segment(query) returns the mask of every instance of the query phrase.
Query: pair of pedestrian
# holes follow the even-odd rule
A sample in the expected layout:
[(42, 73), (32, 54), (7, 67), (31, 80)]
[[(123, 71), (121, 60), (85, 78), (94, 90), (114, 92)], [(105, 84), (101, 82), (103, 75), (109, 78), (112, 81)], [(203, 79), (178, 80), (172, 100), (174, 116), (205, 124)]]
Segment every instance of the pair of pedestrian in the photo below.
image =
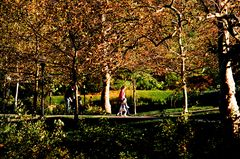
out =
[(128, 108), (129, 110), (129, 106), (127, 104), (127, 100), (125, 92), (126, 87), (124, 85), (123, 87), (122, 85), (121, 90), (119, 94), (119, 100), (121, 104), (120, 105), (119, 112), (118, 110), (117, 117), (119, 115), (123, 116), (121, 115), (127, 116), (125, 115), (130, 114)]

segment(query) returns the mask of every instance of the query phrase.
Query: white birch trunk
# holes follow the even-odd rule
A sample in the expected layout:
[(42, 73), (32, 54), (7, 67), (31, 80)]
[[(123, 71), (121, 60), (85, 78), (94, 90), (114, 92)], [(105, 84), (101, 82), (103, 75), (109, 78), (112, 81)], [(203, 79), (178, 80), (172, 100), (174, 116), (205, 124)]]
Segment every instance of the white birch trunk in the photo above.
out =
[(111, 77), (109, 73), (106, 73), (105, 85), (104, 92), (105, 90), (104, 95), (104, 105), (106, 113), (112, 114), (110, 113), (112, 113), (111, 111), (110, 96), (110, 83)]
[(15, 113), (17, 108), (18, 94), (19, 82), (17, 82), (16, 87), (15, 100), (14, 107), (14, 111)]
[[(228, 30), (228, 25), (227, 21), (223, 20), (223, 24), (218, 26), (220, 26), (219, 30), (222, 30), (223, 37), (221, 39), (220, 37), (219, 45), (222, 45), (222, 50), (219, 50), (220, 58), (221, 61), (219, 62), (221, 66), (220, 67), (222, 82), (221, 92), (222, 92), (224, 100), (222, 104), (220, 106), (220, 110), (227, 120), (227, 127), (231, 129), (230, 131), (234, 136), (239, 133), (239, 118), (240, 114), (239, 113), (239, 109), (235, 95), (236, 93), (235, 83), (232, 70), (232, 64), (231, 59), (229, 54), (230, 42), (230, 34)], [(225, 1), (220, 2), (220, 6), (222, 7), (224, 12), (221, 14), (227, 15), (228, 13), (228, 5), (229, 1), (227, 0), (223, 0)]]
[[(104, 105), (104, 108), (106, 112), (107, 113), (111, 114), (113, 112), (111, 112), (110, 95), (110, 82), (111, 78), (110, 71), (108, 67), (108, 66), (107, 62), (104, 67), (105, 67), (104, 70), (105, 76), (103, 80), (104, 86), (103, 91), (105, 92), (102, 92), (103, 97), (102, 98), (103, 101), (102, 101)], [(102, 29), (103, 37), (103, 47), (104, 45), (103, 54), (104, 59), (107, 55), (108, 51), (107, 47), (108, 49), (108, 44), (105, 40), (106, 34), (107, 36), (107, 31), (111, 29), (111, 28), (112, 27), (108, 28), (105, 26), (106, 20), (106, 14), (104, 14), (106, 13), (102, 14), (102, 19), (101, 19), (103, 27)], [(108, 1), (105, 2), (108, 4)]]
[(185, 52), (182, 40), (182, 14), (177, 10), (176, 10), (179, 17), (178, 22), (178, 29), (179, 33), (178, 42), (180, 51), (181, 61), (182, 59), (181, 72), (182, 80), (183, 96), (184, 97), (183, 112), (184, 114), (188, 113), (188, 96), (187, 91), (186, 74), (185, 66), (186, 56), (186, 50)]

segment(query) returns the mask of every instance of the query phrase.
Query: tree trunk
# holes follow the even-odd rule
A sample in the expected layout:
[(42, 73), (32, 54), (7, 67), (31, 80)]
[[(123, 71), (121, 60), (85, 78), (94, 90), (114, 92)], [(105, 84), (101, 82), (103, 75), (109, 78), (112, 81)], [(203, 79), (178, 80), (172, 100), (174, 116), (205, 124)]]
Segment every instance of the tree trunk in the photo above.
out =
[(74, 119), (77, 123), (78, 119), (78, 115), (79, 113), (78, 109), (79, 111), (78, 98), (78, 87), (76, 83), (75, 83), (74, 87), (75, 85), (75, 93), (74, 94), (75, 98), (74, 103), (75, 108), (74, 115)]
[(136, 107), (136, 79), (133, 79), (133, 102), (134, 110), (134, 114), (137, 114)]
[[(110, 98), (110, 81), (111, 77), (109, 68), (107, 63), (102, 67), (104, 67), (104, 71), (103, 72), (105, 73), (105, 77), (103, 79), (103, 89), (101, 97), (102, 103), (104, 108), (106, 112), (107, 113), (111, 114), (112, 113), (111, 109)], [(103, 43), (104, 48), (103, 50), (103, 54), (104, 60), (107, 55), (108, 51), (108, 43), (105, 39), (107, 35), (107, 31), (111, 29), (109, 28), (107, 28), (105, 22), (106, 24), (106, 18), (107, 18), (105, 13), (103, 13), (101, 19), (102, 23), (102, 27)], [(109, 3), (108, 0), (106, 2), (107, 5)]]
[(187, 89), (186, 76), (185, 65), (186, 55), (183, 44), (182, 37), (182, 15), (179, 11), (178, 14), (179, 17), (178, 22), (178, 29), (179, 33), (178, 42), (180, 51), (181, 61), (182, 59), (181, 72), (182, 83), (183, 93), (183, 97), (184, 101), (183, 106), (183, 112), (184, 114), (188, 113), (188, 100)]
[[(181, 70), (182, 68), (181, 72), (182, 80), (183, 93), (184, 101), (183, 108), (183, 112), (184, 114), (188, 113), (188, 101), (187, 86), (186, 80), (185, 69), (185, 53), (182, 53), (182, 63)], [(181, 52), (183, 52), (183, 49), (182, 50)], [(184, 48), (182, 47), (181, 45), (181, 48)]]
[[(74, 115), (74, 120), (77, 124), (78, 120), (78, 113), (79, 115), (78, 110), (78, 85), (77, 87), (78, 81), (78, 77), (77, 79), (78, 71), (78, 50), (76, 44), (76, 38), (73, 32), (70, 29), (69, 33), (69, 37), (72, 45), (73, 58), (72, 65), (72, 81), (74, 88), (74, 92), (73, 107), (75, 108)], [(69, 16), (68, 18), (70, 18)]]
[(105, 77), (103, 79), (103, 90), (101, 99), (102, 99), (103, 106), (106, 112), (107, 113), (111, 114), (111, 110), (110, 97), (110, 82), (111, 78), (110, 73), (107, 72), (105, 75)]
[[(224, 121), (227, 133), (231, 136), (236, 136), (239, 132), (239, 109), (235, 95), (236, 94), (234, 76), (233, 78), (232, 65), (231, 58), (229, 50), (230, 48), (230, 35), (227, 29), (227, 23), (225, 22), (220, 21), (218, 25), (219, 33), (218, 46), (219, 66), (220, 70), (221, 86), (221, 99), (219, 109)], [(229, 14), (227, 12), (228, 9), (226, 3), (222, 3), (221, 6), (225, 8), (225, 14)]]
[(39, 86), (38, 82), (39, 74), (39, 69), (37, 61), (36, 60), (36, 64), (35, 77), (35, 81), (34, 88), (35, 86), (34, 90), (35, 88), (34, 92), (33, 105), (32, 112), (32, 116), (35, 116), (36, 114), (37, 107), (38, 95), (38, 84)]
[(72, 78), (74, 87), (74, 91), (73, 89), (74, 92), (75, 90), (74, 95), (75, 100), (73, 100), (73, 104), (75, 109), (74, 114), (74, 119), (77, 123), (78, 119), (78, 106), (79, 108), (78, 103), (78, 93), (77, 78), (77, 52), (75, 48), (74, 53), (74, 55), (72, 67), (72, 71), (73, 75), (72, 75), (73, 77)]
[(19, 85), (19, 81), (17, 81), (16, 88), (15, 97), (14, 101), (15, 99), (14, 104), (14, 111), (16, 114), (17, 107), (18, 95)]
[(42, 71), (41, 76), (41, 116), (44, 117), (45, 113), (44, 114), (45, 110), (45, 105), (44, 107), (45, 103), (44, 90), (45, 81), (44, 77), (45, 63), (41, 63), (41, 73)]
[(16, 113), (18, 101), (18, 97), (19, 85), (19, 74), (18, 63), (17, 61), (16, 70), (17, 74), (18, 74), (16, 88), (15, 96), (14, 101), (14, 113)]

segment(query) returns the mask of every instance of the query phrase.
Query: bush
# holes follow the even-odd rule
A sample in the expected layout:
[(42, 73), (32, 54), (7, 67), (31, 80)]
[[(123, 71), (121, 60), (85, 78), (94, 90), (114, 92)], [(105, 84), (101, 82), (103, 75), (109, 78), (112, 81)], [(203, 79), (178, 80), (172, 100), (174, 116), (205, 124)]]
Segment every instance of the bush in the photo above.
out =
[(127, 87), (131, 87), (131, 81), (122, 80), (120, 79), (115, 79), (117, 80), (113, 80), (111, 87), (111, 89), (116, 90), (120, 90), (123, 85)]
[(160, 82), (156, 80), (158, 79), (156, 79), (150, 74), (144, 73), (142, 74), (137, 76), (136, 81), (137, 89), (140, 90), (146, 90), (159, 89), (163, 89), (164, 85), (164, 82)]
[(61, 157), (67, 157), (68, 150), (63, 147), (58, 148), (60, 144), (66, 135), (62, 130), (63, 124), (62, 120), (57, 120), (54, 122), (55, 126), (52, 131), (47, 130), (47, 126), (46, 126), (44, 121), (39, 120), (35, 121), (20, 121), (16, 123), (2, 123), (0, 129), (1, 129), (0, 134), (0, 143), (4, 144), (4, 149), (3, 154), (0, 155), (4, 158), (30, 158), (28, 159), (35, 158), (48, 158), (60, 156)]
[[(182, 119), (175, 121), (167, 119), (160, 122), (149, 123), (127, 124), (115, 124), (105, 119), (95, 120), (89, 124), (83, 122), (78, 126), (79, 130), (70, 131), (67, 136), (68, 136), (65, 144), (72, 153), (73, 154), (72, 158), (77, 156), (83, 158), (159, 158), (160, 155), (162, 159), (177, 158), (198, 158), (199, 154), (203, 158), (210, 156), (213, 151), (216, 152), (215, 148), (218, 146), (221, 141), (216, 134), (218, 128), (214, 125), (202, 125), (198, 123), (192, 126), (192, 124)], [(211, 144), (206, 147), (205, 143)], [(211, 133), (207, 132), (211, 129)], [(204, 150), (204, 154), (200, 153)], [(200, 136), (202, 132), (203, 136)]]
[(175, 72), (171, 72), (167, 74), (166, 75), (165, 80), (166, 84), (165, 87), (169, 89), (176, 89), (178, 87), (179, 83), (180, 80), (181, 82), (181, 78), (180, 75)]
[[(68, 127), (71, 125), (66, 125), (63, 130), (64, 123), (60, 120), (55, 120), (53, 129), (51, 126), (40, 120), (34, 121), (25, 121), (14, 123), (2, 123), (0, 129), (0, 149), (4, 144), (4, 150), (0, 153), (1, 157), (6, 158), (65, 158), (63, 159), (71, 158), (75, 159), (80, 158), (159, 158), (159, 155), (162, 159), (177, 158), (217, 158), (222, 157), (221, 155), (226, 152), (223, 143), (223, 135), (220, 130), (222, 130), (218, 123), (213, 123), (190, 121), (190, 122), (180, 118), (176, 120), (164, 119), (160, 122), (155, 120), (146, 122), (131, 122), (122, 124), (113, 120), (105, 118), (101, 119), (92, 118), (87, 120), (81, 120), (73, 127)], [(72, 124), (73, 120), (67, 119), (69, 120), (68, 124)], [(240, 146), (238, 144), (232, 146)]]
[(83, 114), (87, 114), (90, 115), (88, 114), (92, 115), (101, 114), (105, 114), (105, 111), (101, 108), (103, 107), (97, 106), (89, 106), (91, 105), (87, 106), (87, 107), (83, 112)]

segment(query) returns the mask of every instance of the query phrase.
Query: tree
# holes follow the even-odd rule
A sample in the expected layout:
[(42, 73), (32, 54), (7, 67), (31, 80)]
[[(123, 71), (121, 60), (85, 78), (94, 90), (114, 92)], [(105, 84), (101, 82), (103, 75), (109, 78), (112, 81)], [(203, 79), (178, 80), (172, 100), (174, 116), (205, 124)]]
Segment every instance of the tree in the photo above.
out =
[(181, 71), (182, 85), (183, 89), (184, 105), (183, 113), (187, 113), (188, 111), (188, 98), (187, 91), (186, 74), (185, 70), (186, 60), (186, 51), (183, 49), (185, 48), (183, 42), (183, 23), (184, 23), (186, 19), (184, 19), (183, 14), (181, 11), (173, 6), (175, 1), (173, 0), (170, 5), (166, 5), (166, 8), (169, 8), (176, 14), (177, 20), (176, 24), (177, 22), (178, 40), (179, 53), (182, 62), (181, 67)]
[[(8, 23), (5, 23), (9, 36), (6, 41), (13, 42), (8, 44), (11, 48), (16, 50), (17, 55), (13, 56), (9, 56), (16, 60), (18, 58), (20, 72), (25, 72), (19, 75), (23, 77), (22, 80), (26, 80), (26, 71), (30, 75), (29, 80), (32, 81), (35, 75), (35, 86), (34, 105), (36, 106), (37, 101), (39, 73), (39, 65), (41, 57), (45, 57), (47, 61), (45, 61), (49, 74), (62, 74), (61, 78), (65, 83), (69, 83), (66, 77), (72, 80), (74, 85), (77, 86), (77, 81), (79, 77), (78, 71), (82, 69), (81, 64), (87, 60), (82, 60), (87, 56), (83, 52), (87, 50), (91, 46), (86, 45), (89, 41), (86, 37), (86, 33), (87, 31), (85, 22), (91, 18), (91, 17), (83, 19), (89, 15), (89, 8), (88, 3), (73, 1), (70, 2), (66, 1), (55, 2), (51, 1), (37, 1), (33, 1), (15, 2), (9, 2), (7, 1), (2, 4), (1, 8), (8, 17), (4, 17)], [(64, 11), (59, 14), (56, 14), (60, 11)], [(81, 13), (82, 17), (78, 18)], [(70, 59), (72, 63), (68, 63)], [(21, 71), (21, 67), (25, 71)], [(77, 112), (75, 114), (76, 117)]]
[(76, 121), (78, 118), (78, 96), (79, 92), (78, 89), (78, 85), (81, 85), (85, 68), (88, 68), (88, 57), (92, 47), (95, 45), (95, 41), (90, 42), (96, 34), (93, 29), (98, 21), (94, 22), (96, 14), (92, 14), (92, 3), (85, 1), (80, 2), (78, 1), (60, 1), (58, 2), (51, 2), (48, 7), (47, 11), (49, 15), (49, 27), (48, 34), (45, 38), (51, 45), (51, 50), (54, 52), (49, 55), (59, 59), (54, 59), (52, 62), (53, 65), (64, 68), (63, 72), (63, 76), (69, 77), (70, 80), (68, 80), (71, 86), (74, 86), (75, 90), (74, 95), (74, 103), (75, 111), (74, 113)]
[[(193, 54), (197, 51), (196, 47), (194, 48), (190, 41), (195, 41), (193, 40), (198, 38), (193, 36), (196, 32), (192, 26), (198, 22), (194, 22), (194, 15), (199, 14), (192, 11), (192, 13), (190, 8), (195, 6), (197, 2), (187, 1), (182, 1), (172, 0), (164, 2), (146, 1), (139, 1), (136, 8), (140, 8), (140, 11), (136, 11), (136, 13), (141, 15), (139, 19), (139, 24), (140, 28), (136, 34), (135, 42), (132, 42), (132, 46), (136, 45), (140, 43), (144, 44), (148, 50), (146, 51), (147, 57), (151, 58), (150, 65), (154, 66), (160, 72), (165, 73), (169, 70), (181, 72), (181, 77), (182, 79), (180, 87), (183, 89), (184, 105), (183, 113), (187, 113), (188, 111), (187, 79), (187, 77), (190, 73), (198, 69), (205, 64), (202, 62), (197, 62), (201, 64), (197, 66), (192, 63), (194, 58)], [(153, 50), (151, 45), (154, 45), (155, 47), (159, 47), (158, 52)], [(203, 56), (201, 51), (198, 57)], [(188, 33), (189, 30), (192, 34)], [(160, 48), (161, 44), (163, 46)], [(173, 65), (168, 65), (171, 63)], [(161, 18), (166, 17), (168, 18)], [(181, 61), (180, 63), (179, 58)]]
[(136, 20), (132, 14), (132, 10), (131, 1), (125, 0), (127, 1), (103, 1), (99, 4), (100, 8), (99, 12), (101, 13), (100, 17), (101, 21), (101, 34), (98, 46), (94, 52), (94, 58), (95, 70), (98, 69), (98, 71), (94, 71), (101, 73), (103, 78), (102, 84), (103, 82), (102, 96), (101, 94), (102, 100), (102, 104), (105, 109), (107, 113), (111, 113), (111, 106), (109, 98), (110, 84), (111, 78), (117, 70), (122, 68), (132, 62), (129, 58), (126, 58), (126, 50), (129, 42), (132, 37), (130, 36), (135, 28), (133, 24)]
[(217, 50), (219, 65), (219, 71), (221, 82), (221, 99), (219, 107), (224, 122), (226, 127), (229, 134), (235, 136), (239, 133), (239, 115), (240, 117), (239, 108), (236, 98), (235, 93), (236, 95), (236, 88), (233, 74), (232, 70), (234, 58), (236, 58), (235, 54), (237, 50), (234, 50), (234, 45), (239, 44), (240, 40), (240, 33), (238, 27), (240, 25), (240, 21), (238, 17), (239, 13), (239, 8), (240, 2), (238, 1), (227, 0), (206, 2), (206, 1), (201, 0), (201, 5), (202, 3), (204, 9), (207, 14), (207, 18), (212, 19), (216, 22), (218, 31), (217, 46)]
[[(10, 66), (11, 70), (7, 67), (3, 67), (8, 73), (12, 78), (14, 83), (17, 83), (19, 81), (27, 83), (31, 83), (33, 79), (34, 75), (34, 69), (37, 70), (37, 63), (39, 55), (40, 40), (36, 34), (34, 34), (34, 29), (38, 29), (42, 28), (42, 21), (36, 18), (37, 14), (37, 7), (33, 1), (32, 5), (29, 1), (21, 2), (17, 1), (15, 2), (5, 1), (1, 3), (1, 10), (4, 15), (2, 16), (3, 20), (3, 26), (2, 30), (4, 31), (2, 35), (5, 36), (3, 44), (4, 44), (2, 49), (6, 50), (7, 48), (12, 50), (4, 57), (13, 59), (11, 60), (7, 60), (7, 66)], [(36, 107), (37, 96), (36, 92), (34, 102)], [(35, 75), (36, 84), (38, 80)], [(42, 12), (39, 9), (38, 12)], [(34, 109), (32, 107), (32, 112)]]

